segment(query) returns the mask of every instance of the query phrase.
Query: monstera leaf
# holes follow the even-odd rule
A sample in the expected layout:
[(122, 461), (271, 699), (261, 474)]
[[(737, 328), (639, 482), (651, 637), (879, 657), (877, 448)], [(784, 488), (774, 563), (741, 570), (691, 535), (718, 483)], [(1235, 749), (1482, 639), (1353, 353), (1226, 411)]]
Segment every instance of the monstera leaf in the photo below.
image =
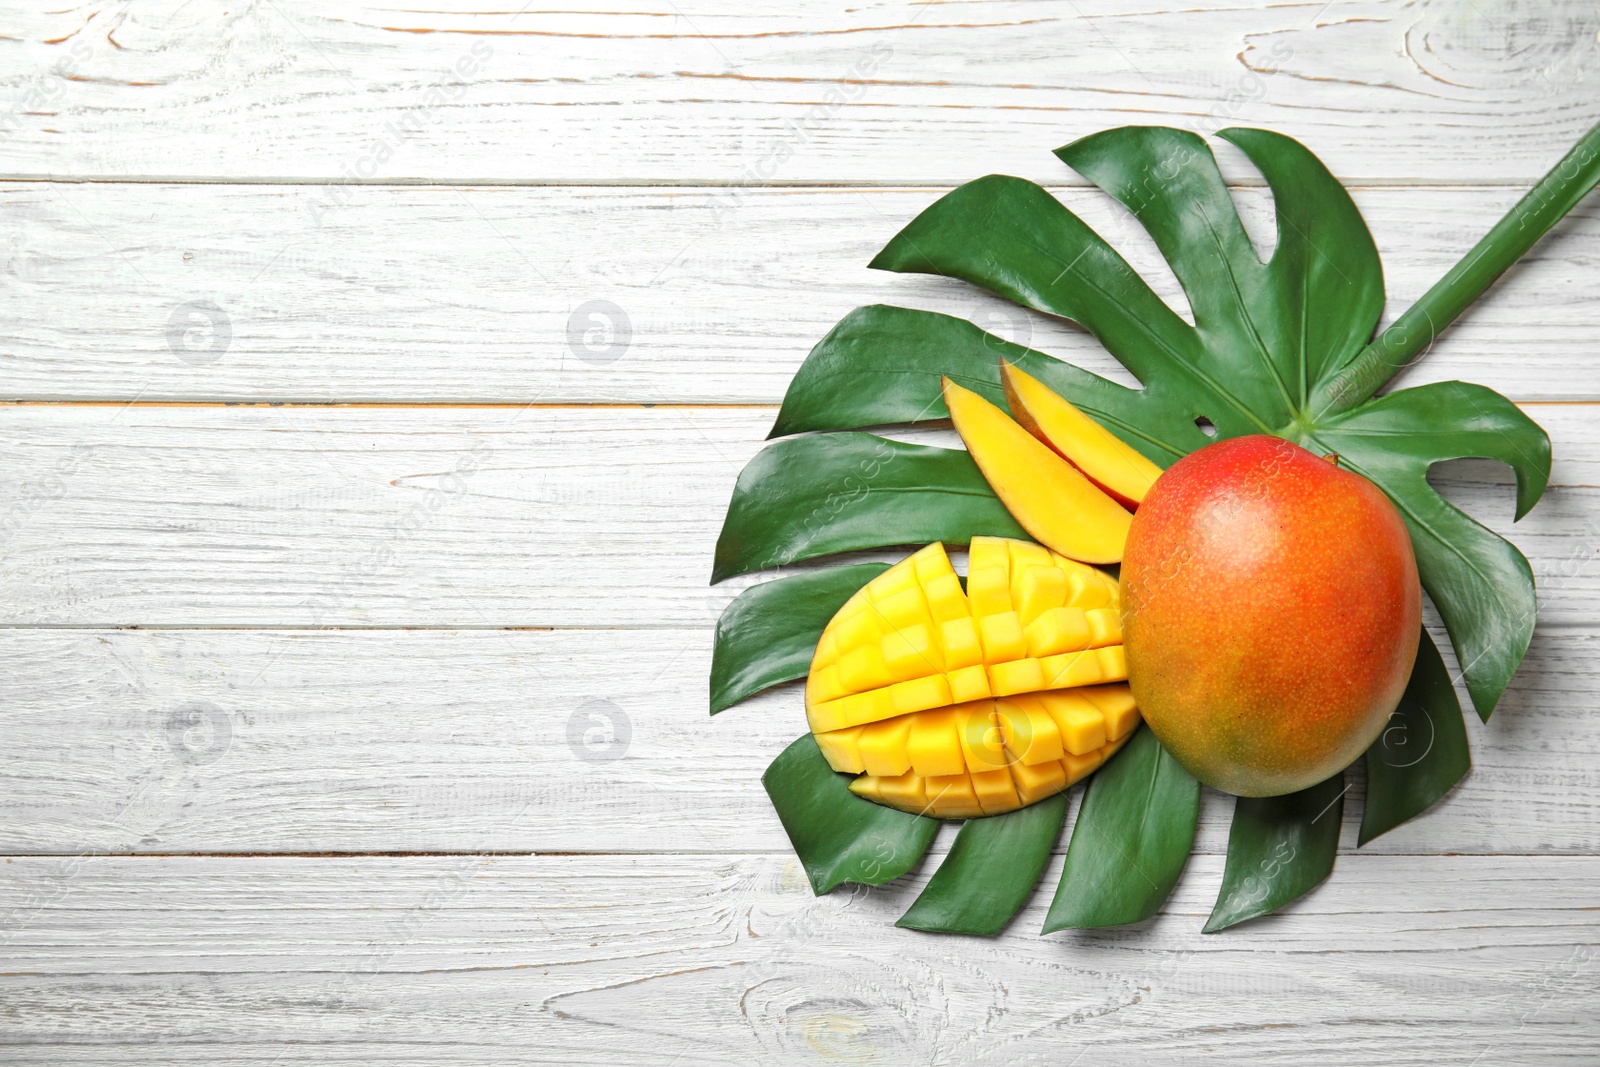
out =
[[(1263, 263), (1245, 232), (1210, 151), (1197, 135), (1179, 130), (1134, 127), (1105, 131), (1058, 150), (1058, 156), (1132, 211), (1168, 260), (1194, 312), (1192, 326), (1167, 307), (1119, 254), (1064, 206), (1035, 184), (998, 175), (977, 180), (950, 193), (915, 219), (872, 262), (878, 268), (956, 276), (1031, 308), (1077, 321), (1142, 383), (1134, 390), (1083, 372), (1053, 375), (1069, 398), (1162, 466), (1216, 437), (1272, 432), (1320, 452), (1338, 452), (1346, 465), (1383, 487), (1407, 520), (1425, 585), (1446, 623), (1478, 712), (1487, 719), (1527, 649), (1536, 615), (1532, 571), (1517, 549), (1446, 503), (1425, 481), (1434, 462), (1471, 455), (1499, 459), (1513, 466), (1520, 486), (1518, 518), (1537, 500), (1549, 476), (1550, 448), (1542, 429), (1489, 389), (1459, 385), (1408, 390), (1338, 413), (1321, 401), (1372, 336), (1383, 306), (1382, 270), (1371, 236), (1348, 194), (1308, 150), (1287, 137), (1253, 129), (1222, 132), (1260, 168), (1275, 196), (1278, 242), (1271, 259)], [(931, 374), (895, 374), (903, 395), (914, 380), (921, 386), (908, 399), (936, 410), (942, 322), (902, 319), (900, 363), (918, 363)], [(866, 396), (884, 376), (860, 348), (857, 381)], [(780, 426), (811, 428), (786, 402)], [(920, 330), (928, 344), (912, 348)]]
[(772, 686), (803, 678), (807, 673), (818, 639), (827, 622), (854, 592), (887, 569), (887, 564), (870, 563), (796, 575), (746, 589), (724, 612), (717, 627), (711, 671), (711, 714), (716, 714)]
[(778, 442), (757, 455), (740, 474), (715, 553), (713, 580), (850, 550), (938, 540), (964, 543), (975, 535), (1026, 537), (1024, 531), (1004, 508), (966, 451), (907, 444), (860, 432)]
[[(1444, 621), (1475, 708), (1487, 720), (1530, 643), (1536, 608), (1532, 571), (1518, 550), (1443, 500), (1425, 479), (1434, 463), (1467, 456), (1501, 460), (1517, 474), (1517, 519), (1543, 494), (1551, 463), (1548, 436), (1504, 397), (1478, 386), (1450, 382), (1374, 395), (1600, 180), (1600, 126), (1595, 127), (1459, 264), (1389, 328), (1374, 337), (1385, 297), (1375, 244), (1348, 193), (1302, 144), (1270, 131), (1237, 129), (1220, 132), (1262, 172), (1274, 196), (1278, 242), (1264, 262), (1245, 232), (1208, 145), (1193, 133), (1157, 127), (1116, 128), (1069, 144), (1056, 155), (1133, 213), (1171, 267), (1192, 309), (1193, 325), (1171, 309), (1109, 244), (1039, 185), (1006, 176), (983, 177), (944, 195), (889, 241), (872, 266), (960, 278), (1022, 305), (1081, 324), (1139, 381), (1131, 389), (944, 315), (887, 306), (857, 308), (817, 344), (792, 383), (771, 434), (779, 438), (742, 473), (718, 545), (713, 579), (839, 552), (1015, 532), (965, 455), (846, 430), (947, 419), (939, 384), (944, 375), (1002, 405), (999, 360), (1015, 362), (1162, 467), (1217, 438), (1267, 432), (1328, 454), (1384, 489), (1407, 521), (1425, 588)], [(1048, 929), (1133, 922), (1154, 913), (1178, 876), (1194, 823), (1194, 793), (1147, 730), (1099, 773), (1080, 814)], [(1262, 914), (1308, 891), (1332, 870), (1344, 788), (1341, 775), (1296, 795), (1239, 802), (1223, 886), (1208, 931)], [(1470, 765), (1454, 688), (1426, 634), (1414, 678), (1395, 720), (1367, 756), (1370, 786), (1362, 843), (1419, 813), (1450, 789)], [(971, 823), (903, 924), (925, 930), (994, 932), (1022, 905), (1056, 835), (1064, 807)], [(872, 818), (807, 755), (805, 776), (779, 772), (804, 749), (792, 749), (767, 775), (768, 788), (818, 887), (846, 878), (877, 883), (886, 868), (848, 875), (894, 825), (896, 870), (925, 844), (921, 824)], [(791, 603), (780, 589), (761, 595), (761, 618), (783, 636), (782, 651), (766, 658), (736, 618), (718, 629), (719, 707), (799, 671), (801, 655), (824, 623), (809, 587)], [(1121, 856), (1147, 874), (1139, 894), (1127, 896), (1128, 878), (1104, 877)], [(1429, 742), (1418, 756), (1402, 746), (1425, 728)], [(863, 845), (850, 836), (852, 825), (874, 838)]]

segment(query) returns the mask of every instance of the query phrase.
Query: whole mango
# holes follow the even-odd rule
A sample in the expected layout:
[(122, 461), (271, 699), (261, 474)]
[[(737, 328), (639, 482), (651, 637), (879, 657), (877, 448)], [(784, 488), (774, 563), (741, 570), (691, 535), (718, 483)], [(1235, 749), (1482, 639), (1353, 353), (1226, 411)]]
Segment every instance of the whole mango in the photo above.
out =
[(1131, 525), (1121, 570), (1124, 644), (1131, 688), (1145, 719), (1168, 751), (1202, 782), (1241, 796), (1269, 796), (1299, 791), (1329, 777), (1357, 759), (1380, 733), (1404, 692), (1419, 643), (1421, 593), (1413, 550), (1403, 519), (1386, 495), (1365, 478), (1285, 440), (1260, 434), (1217, 442), (1184, 457), (1160, 476), (1141, 503)]

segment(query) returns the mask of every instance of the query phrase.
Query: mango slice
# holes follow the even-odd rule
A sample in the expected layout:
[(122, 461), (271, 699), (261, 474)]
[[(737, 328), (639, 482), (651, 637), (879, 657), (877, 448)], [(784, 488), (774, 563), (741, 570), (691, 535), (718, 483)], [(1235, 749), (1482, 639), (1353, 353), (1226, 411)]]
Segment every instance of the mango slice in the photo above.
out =
[(1046, 386), (1008, 362), (1001, 361), (1001, 378), (1007, 402), (1017, 423), (1083, 473), (1087, 478), (1125, 507), (1136, 508), (1163, 470)]
[(1131, 514), (1072, 465), (983, 397), (944, 378), (943, 395), (955, 426), (987, 482), (1019, 524), (1041, 543), (1068, 558), (1091, 563), (1118, 563), (1131, 523)]

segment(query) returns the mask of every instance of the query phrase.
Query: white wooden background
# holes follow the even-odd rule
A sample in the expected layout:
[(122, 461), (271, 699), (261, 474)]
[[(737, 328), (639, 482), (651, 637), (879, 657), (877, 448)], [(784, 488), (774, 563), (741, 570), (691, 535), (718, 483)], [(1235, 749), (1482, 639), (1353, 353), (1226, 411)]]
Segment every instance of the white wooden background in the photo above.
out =
[[(887, 889), (812, 897), (757, 781), (762, 767), (804, 726), (797, 692), (774, 692), (712, 721), (704, 713), (710, 625), (743, 581), (705, 586), (727, 494), (808, 347), (851, 306), (881, 300), (954, 312), (1114, 374), (1085, 336), (937, 280), (871, 273), (864, 263), (897, 228), (952, 184), (996, 170), (1042, 180), (1094, 222), (1183, 307), (1148, 238), (1052, 159), (1050, 148), (1110, 124), (1265, 125), (1302, 138), (1352, 187), (1385, 256), (1393, 315), (1447, 267), (1600, 115), (1600, 7), (1591, 0), (1151, 0), (638, 1), (623, 6), (269, 0), (63, 3), (3, 6), (0, 32), (0, 723), (0, 1059), (8, 1063), (1093, 1064), (1594, 1064), (1600, 1048), (1600, 200), (1579, 209), (1405, 380), (1469, 379), (1507, 391), (1550, 430), (1557, 454), (1550, 493), (1513, 534), (1535, 566), (1544, 605), (1532, 652), (1490, 726), (1469, 722), (1476, 770), (1438, 810), (1356, 853), (1357, 782), (1334, 878), (1283, 914), (1204, 938), (1231, 806), (1207, 794), (1196, 856), (1163, 913), (1136, 928), (1039, 938), (1047, 887), (1006, 935), (947, 939), (892, 928), (933, 865)], [(1497, 529), (1511, 529), (1507, 472), (1464, 461), (1435, 477), (1446, 493)], [(568, 338), (574, 312), (599, 299), (627, 315), (626, 344), (601, 359)], [(1218, 148), (1253, 233), (1270, 244), (1270, 208), (1256, 174)]]

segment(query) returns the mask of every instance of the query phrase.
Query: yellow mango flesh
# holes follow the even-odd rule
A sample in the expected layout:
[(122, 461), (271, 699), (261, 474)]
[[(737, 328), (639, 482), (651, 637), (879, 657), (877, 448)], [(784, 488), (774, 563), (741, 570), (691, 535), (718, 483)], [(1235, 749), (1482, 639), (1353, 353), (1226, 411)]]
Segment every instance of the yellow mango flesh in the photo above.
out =
[(944, 379), (943, 395), (956, 429), (991, 488), (1019, 524), (1038, 541), (1066, 557), (1090, 563), (1105, 564), (1119, 562), (1132, 517), (1128, 511), (1070, 463), (980, 395)]
[(1007, 539), (978, 537), (972, 540), (967, 593), (963, 591), (941, 543), (931, 544), (878, 577), (847, 601), (824, 631), (814, 656), (806, 690), (807, 715), (813, 733), (821, 733), (984, 698), (1125, 680), (1117, 585), (1108, 575), (1032, 544)]
[(1059, 792), (1096, 769), (1125, 741), (1141, 721), (1128, 687), (1122, 653), (1117, 584), (1101, 572), (1028, 542), (979, 537), (972, 541), (966, 593), (940, 544), (929, 545), (868, 584), (840, 609), (819, 640), (807, 686), (807, 717), (824, 756), (836, 771), (859, 775), (850, 787), (859, 794), (903, 810), (955, 819), (1010, 812)]
[(1016, 420), (1022, 427), (1085, 474), (1095, 484), (1125, 506), (1137, 507), (1163, 470), (1043, 384), (1008, 362), (1001, 362), (1001, 376), (1006, 398)]
[[(988, 729), (1006, 738), (995, 755), (1001, 766), (979, 764), (951, 772), (951, 764), (941, 761), (936, 768), (947, 773), (921, 773), (909, 754), (895, 766), (910, 766), (897, 774), (860, 773), (848, 787), (857, 794), (901, 810), (945, 819), (963, 819), (1009, 813), (1063, 791), (1097, 769), (1124, 744), (1139, 722), (1137, 714), (1121, 719), (1122, 734), (1082, 753), (1065, 752), (1053, 759), (1041, 758), (1047, 745), (1039, 745), (1036, 739), (1021, 738), (1013, 748), (1009, 725), (995, 707), (999, 701), (981, 701), (961, 706), (986, 723)], [(834, 767), (849, 774), (859, 764)], [(936, 712), (922, 712), (903, 718), (919, 718)], [(1101, 732), (1110, 724), (1102, 722)]]

